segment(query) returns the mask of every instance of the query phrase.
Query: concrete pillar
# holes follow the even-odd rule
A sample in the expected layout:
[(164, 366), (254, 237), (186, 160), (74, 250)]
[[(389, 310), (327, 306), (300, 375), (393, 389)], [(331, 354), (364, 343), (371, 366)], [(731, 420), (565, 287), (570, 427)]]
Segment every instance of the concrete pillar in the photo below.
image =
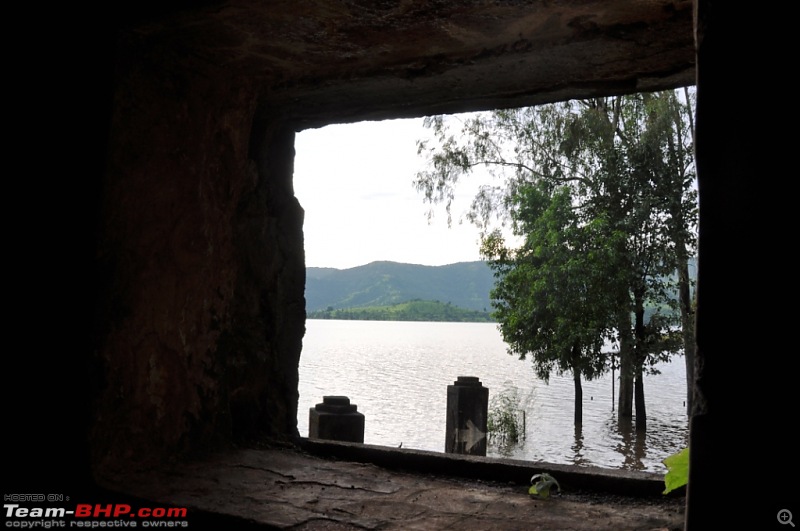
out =
[(487, 449), (486, 437), (488, 412), (488, 398), (489, 390), (483, 386), (477, 377), (465, 376), (459, 376), (454, 385), (447, 386), (447, 404), (445, 452), (463, 454), (485, 456)]
[(323, 396), (323, 402), (310, 409), (309, 420), (309, 439), (322, 439), (360, 443), (364, 443), (364, 434), (365, 418), (363, 414), (357, 411), (357, 406), (351, 403), (347, 396)]

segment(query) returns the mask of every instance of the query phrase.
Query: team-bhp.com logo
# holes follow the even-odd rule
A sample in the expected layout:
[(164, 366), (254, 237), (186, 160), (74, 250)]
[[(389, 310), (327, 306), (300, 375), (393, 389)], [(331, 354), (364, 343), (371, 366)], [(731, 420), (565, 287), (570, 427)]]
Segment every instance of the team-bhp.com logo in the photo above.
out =
[(23, 506), (17, 503), (3, 503), (6, 520), (6, 527), (26, 529), (45, 529), (63, 527), (88, 527), (92, 528), (109, 527), (189, 527), (186, 519), (188, 510), (184, 507), (147, 507), (135, 508), (127, 504), (78, 504), (72, 509), (61, 507), (33, 507)]

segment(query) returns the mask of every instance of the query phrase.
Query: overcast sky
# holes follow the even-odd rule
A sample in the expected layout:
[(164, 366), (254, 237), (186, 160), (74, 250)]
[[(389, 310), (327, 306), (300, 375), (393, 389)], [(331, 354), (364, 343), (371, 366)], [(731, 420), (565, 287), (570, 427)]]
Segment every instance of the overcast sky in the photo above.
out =
[(458, 224), (457, 216), (467, 210), (478, 182), (460, 190), (453, 208), (454, 224), (448, 229), (444, 206), (436, 207), (434, 218), (429, 223), (427, 216), (429, 207), (413, 186), (415, 174), (424, 168), (425, 160), (417, 155), (416, 141), (429, 135), (421, 118), (329, 126), (297, 133), (295, 147), (294, 190), (305, 212), (304, 232), (305, 240), (306, 266), (348, 268), (382, 260), (428, 265), (444, 265), (458, 262), (480, 260), (477, 229), (468, 223)]

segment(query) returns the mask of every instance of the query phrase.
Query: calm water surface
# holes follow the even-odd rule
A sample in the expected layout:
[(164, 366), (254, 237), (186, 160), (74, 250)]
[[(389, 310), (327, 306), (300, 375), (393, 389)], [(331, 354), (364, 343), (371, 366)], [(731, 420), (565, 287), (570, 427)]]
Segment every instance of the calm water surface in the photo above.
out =
[(459, 376), (476, 376), (489, 391), (490, 398), (504, 389), (516, 389), (526, 416), (526, 438), (517, 445), (503, 447), (490, 441), (487, 456), (558, 463), (665, 472), (661, 459), (688, 445), (688, 423), (685, 408), (686, 387), (684, 359), (680, 357), (658, 367), (662, 374), (644, 377), (648, 432), (640, 437), (619, 423), (612, 406), (612, 380), (610, 374), (598, 380), (584, 383), (583, 428), (576, 431), (573, 422), (574, 389), (571, 375), (551, 376), (549, 385), (536, 378), (530, 362), (509, 354), (495, 323), (455, 323), (307, 320), (300, 365), (298, 428), (302, 436), (308, 435), (308, 411), (328, 395), (347, 395), (365, 417), (365, 443), (443, 452), (445, 439), (446, 392)]

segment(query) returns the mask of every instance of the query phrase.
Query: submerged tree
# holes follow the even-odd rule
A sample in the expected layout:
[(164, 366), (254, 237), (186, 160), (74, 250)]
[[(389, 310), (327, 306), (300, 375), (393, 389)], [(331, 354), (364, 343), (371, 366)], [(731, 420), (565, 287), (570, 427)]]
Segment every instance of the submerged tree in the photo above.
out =
[(502, 335), (509, 346), (509, 351), (523, 359), (530, 355), (537, 375), (546, 382), (554, 371), (559, 374), (571, 372), (574, 385), (574, 422), (576, 426), (582, 424), (582, 377), (589, 381), (604, 372), (607, 354), (603, 350), (605, 340), (613, 335), (613, 315), (607, 289), (609, 281), (615, 275), (613, 246), (597, 246), (596, 231), (603, 230), (601, 219), (584, 225), (578, 211), (573, 209), (571, 190), (563, 186), (551, 188), (547, 182), (539, 181), (520, 187), (512, 199), (515, 204), (512, 215), (515, 233), (524, 237), (524, 242), (518, 249), (508, 250), (499, 231), (484, 238), (481, 253), (489, 259), (497, 280), (491, 296)]
[[(419, 143), (419, 152), (429, 154), (429, 170), (419, 173), (416, 184), (430, 203), (445, 203), (449, 215), (457, 181), (480, 166), (502, 178), (502, 185), (482, 187), (473, 202), (467, 217), (483, 230), (483, 250), (499, 277), (493, 295), (503, 334), (512, 354), (533, 356), (537, 373), (546, 379), (551, 370), (572, 371), (578, 383), (581, 374), (591, 378), (604, 369), (605, 359), (598, 346), (615, 330), (620, 349), (620, 418), (631, 418), (635, 400), (637, 428), (644, 428), (646, 420), (643, 374), (677, 348), (673, 307), (687, 313), (682, 296), (675, 298), (673, 282), (676, 270), (679, 283), (689, 281), (682, 272), (693, 253), (696, 204), (692, 186), (691, 146), (685, 125), (687, 108), (672, 91), (570, 102), (474, 115), (464, 122), (458, 138), (450, 133), (450, 120), (440, 116), (425, 119), (438, 141), (436, 146)], [(518, 250), (507, 249), (499, 235), (489, 230), (493, 216), (510, 216), (515, 233), (525, 238)], [(684, 329), (691, 324), (691, 314), (682, 314)], [(576, 383), (576, 401), (581, 390)]]

